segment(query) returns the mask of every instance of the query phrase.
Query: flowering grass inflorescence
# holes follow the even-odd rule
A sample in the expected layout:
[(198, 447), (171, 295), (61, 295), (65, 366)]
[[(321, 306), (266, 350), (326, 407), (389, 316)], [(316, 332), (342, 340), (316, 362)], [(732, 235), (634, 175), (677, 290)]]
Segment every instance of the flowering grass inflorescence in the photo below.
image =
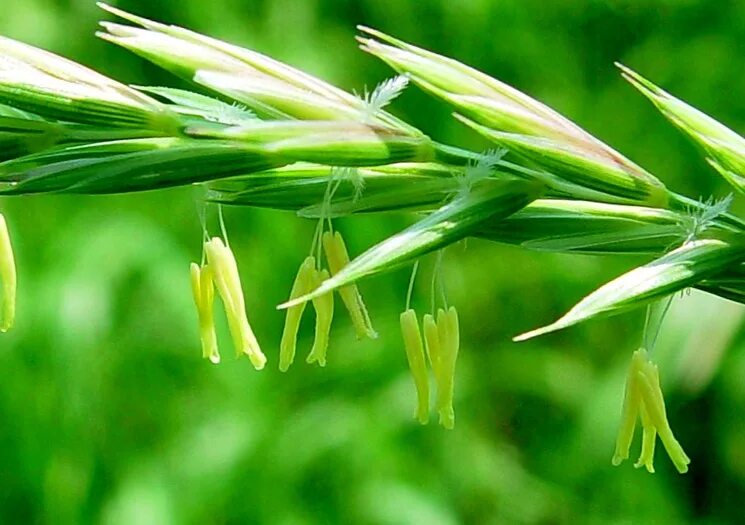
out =
[[(294, 361), (301, 318), (309, 301), (315, 312), (315, 339), (306, 361), (326, 366), (337, 292), (358, 338), (377, 338), (357, 281), (412, 262), (416, 271), (419, 260), (470, 236), (516, 244), (528, 249), (597, 254), (644, 254), (654, 259), (596, 289), (551, 325), (515, 337), (520, 341), (589, 320), (649, 305), (692, 286), (745, 304), (745, 222), (727, 211), (731, 200), (699, 202), (671, 192), (657, 177), (553, 110), (512, 87), (455, 60), (421, 49), (372, 29), (361, 27), (361, 48), (389, 64), (398, 74), (360, 97), (261, 54), (178, 27), (160, 24), (100, 3), (102, 8), (132, 25), (103, 21), (100, 37), (129, 50), (201, 88), (203, 92), (144, 86), (126, 86), (61, 57), (6, 38), (0, 38), (0, 192), (10, 195), (57, 192), (86, 194), (123, 193), (194, 184), (206, 186), (206, 203), (290, 210), (319, 223), (289, 293), (279, 353), (279, 369), (285, 372)], [(441, 260), (439, 254), (433, 271), (432, 310), (420, 316), (410, 306), (411, 286), (400, 322), (403, 345), (417, 394), (416, 420), (428, 423), (431, 398), (444, 428), (454, 428), (454, 389), (461, 330), (456, 307), (435, 291)], [(204, 228), (202, 263), (191, 265), (191, 280), (204, 358), (220, 363), (214, 313), (215, 290), (222, 302), (236, 353), (247, 357), (258, 371), (268, 362), (249, 324), (237, 264), (224, 230), (212, 238)], [(632, 354), (614, 463), (627, 459), (637, 417), (644, 427), (639, 465), (652, 472), (655, 436), (659, 437), (677, 469), (685, 473), (689, 461), (668, 424), (657, 368), (650, 360), (651, 347)], [(673, 122), (705, 149), (709, 161), (738, 192), (745, 188), (745, 139), (622, 65), (623, 74)], [(495, 149), (481, 153), (439, 143), (386, 110), (411, 82), (454, 108), (456, 118), (486, 138)], [(416, 219), (410, 226), (352, 258), (332, 219), (353, 214), (408, 212)], [(5, 220), (0, 215), (0, 275), (3, 290), (2, 331), (12, 327), (15, 309), (15, 267)], [(437, 394), (429, 396), (432, 377)]]

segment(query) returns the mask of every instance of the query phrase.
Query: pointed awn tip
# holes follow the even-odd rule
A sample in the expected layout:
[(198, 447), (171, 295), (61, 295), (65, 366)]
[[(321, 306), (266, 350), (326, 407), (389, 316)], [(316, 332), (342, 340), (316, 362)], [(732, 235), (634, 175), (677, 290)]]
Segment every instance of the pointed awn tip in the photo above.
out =
[(556, 331), (560, 329), (566, 327), (559, 323), (554, 323), (549, 325), (526, 332), (517, 336), (513, 337), (512, 342), (521, 342)]
[(316, 289), (309, 293), (295, 298), (280, 304), (275, 308), (278, 310), (283, 310), (288, 309), (301, 304), (306, 303), (326, 293), (333, 291), (333, 287), (324, 286), (324, 283)]

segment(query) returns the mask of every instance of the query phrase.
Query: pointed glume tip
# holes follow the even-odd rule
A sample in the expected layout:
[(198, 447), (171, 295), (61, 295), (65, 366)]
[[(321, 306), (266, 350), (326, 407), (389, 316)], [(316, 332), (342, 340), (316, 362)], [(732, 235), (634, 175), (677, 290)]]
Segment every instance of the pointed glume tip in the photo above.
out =
[(511, 340), (514, 342), (522, 342), (545, 334), (550, 333), (562, 328), (562, 326), (556, 324), (552, 324), (547, 326), (532, 330), (516, 336)]

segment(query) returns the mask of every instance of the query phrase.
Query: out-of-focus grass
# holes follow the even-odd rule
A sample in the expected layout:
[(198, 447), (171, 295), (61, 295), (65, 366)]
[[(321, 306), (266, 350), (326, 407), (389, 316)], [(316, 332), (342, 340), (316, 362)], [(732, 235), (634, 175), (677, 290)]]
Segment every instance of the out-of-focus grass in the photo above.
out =
[[(742, 308), (696, 293), (676, 301), (656, 350), (674, 429), (693, 461), (689, 475), (679, 476), (662, 460), (655, 475), (609, 465), (622, 394), (624, 366), (641, 338), (641, 313), (600, 321), (520, 346), (508, 342), (512, 335), (554, 319), (583, 294), (637, 262), (537, 253), (476, 241), (449, 249), (444, 262), (449, 298), (461, 311), (463, 342), (456, 385), (456, 431), (447, 432), (434, 425), (420, 427), (413, 419), (415, 397), (397, 327), (408, 278), (406, 270), (360, 284), (381, 339), (358, 343), (340, 310), (325, 370), (296, 363), (286, 375), (275, 370), (282, 315), (273, 307), (287, 297), (295, 270), (309, 248), (313, 224), (283, 213), (227, 208), (228, 230), (241, 267), (251, 321), (273, 363), (259, 374), (247, 362), (228, 359), (217, 368), (202, 360), (188, 282), (188, 263), (199, 257), (200, 229), (191, 189), (130, 196), (5, 198), (1, 205), (10, 223), (19, 266), (18, 327), (0, 340), (0, 515), (4, 523), (432, 523), (737, 523), (745, 484), (745, 354), (740, 331)], [(354, 25), (361, 22), (470, 63), (549, 103), (662, 178), (672, 188), (697, 196), (724, 193), (695, 150), (619, 78), (611, 63), (620, 60), (739, 131), (745, 130), (745, 80), (740, 70), (745, 4), (700, 1), (569, 1), (296, 1), (183, 0), (179, 2), (121, 2), (123, 8), (257, 48), (350, 89), (371, 86), (391, 72), (354, 48)], [(88, 1), (8, 0), (4, 5), (0, 33), (60, 52), (122, 80), (144, 84), (175, 83), (162, 72), (91, 36), (101, 13)], [(482, 140), (452, 120), (444, 108), (412, 88), (395, 105), (393, 110), (443, 139), (482, 149)], [(353, 255), (408, 223), (406, 217), (339, 220)], [(429, 265), (424, 264), (414, 303), (427, 308)], [(305, 326), (298, 348), (310, 348), (312, 327)]]

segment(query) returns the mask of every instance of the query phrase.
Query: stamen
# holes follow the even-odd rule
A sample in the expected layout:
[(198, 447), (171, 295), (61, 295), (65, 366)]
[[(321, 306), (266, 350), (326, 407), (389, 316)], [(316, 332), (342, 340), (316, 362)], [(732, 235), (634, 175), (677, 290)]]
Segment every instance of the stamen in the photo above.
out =
[(191, 277), (191, 282), (195, 305), (197, 309), (203, 357), (209, 359), (212, 363), (216, 364), (220, 362), (213, 314), (214, 292), (214, 288), (211, 269), (207, 266), (200, 266), (193, 262), (190, 267)]
[(642, 447), (639, 459), (634, 466), (636, 468), (645, 467), (650, 474), (655, 472), (653, 465), (655, 445), (657, 434), (656, 428), (651, 421), (646, 408), (642, 405), (640, 408), (639, 413), (643, 428), (642, 443)]
[[(326, 357), (329, 340), (330, 331), (333, 318), (334, 306), (333, 293), (329, 292), (313, 299), (312, 301), (316, 314), (315, 337), (312, 349), (306, 360), (309, 363), (317, 362), (322, 368), (326, 363)], [(320, 271), (316, 270), (314, 272), (312, 289), (317, 288), (322, 282), (330, 277), (327, 270)]]
[(251, 328), (246, 315), (245, 304), (235, 257), (230, 248), (225, 245), (220, 238), (216, 237), (205, 243), (205, 248), (208, 264), (212, 270), (214, 282), (223, 302), (230, 330), (238, 356), (246, 354), (257, 370), (263, 369), (266, 359)]
[(639, 460), (634, 464), (637, 468), (644, 466), (650, 472), (654, 472), (653, 462), (655, 438), (659, 437), (678, 472), (683, 473), (687, 472), (690, 461), (673, 434), (668, 422), (662, 393), (659, 381), (658, 367), (649, 361), (647, 351), (643, 347), (634, 353), (627, 379), (621, 426), (612, 463), (617, 466), (628, 457), (636, 419), (639, 415), (643, 427), (642, 448)]
[(400, 315), (400, 322), (407, 358), (414, 382), (417, 393), (417, 412), (416, 417), (421, 424), (427, 424), (429, 419), (429, 381), (425, 358), (423, 345), (416, 314), (413, 309), (408, 309)]
[[(279, 370), (286, 371), (293, 362), (296, 351), (297, 336), (301, 319), (307, 303), (301, 303), (287, 309), (285, 323), (280, 347)], [(313, 290), (315, 271), (315, 258), (312, 256), (308, 256), (301, 265), (293, 285), (290, 295), (290, 300), (308, 293)]]
[(646, 362), (642, 373), (638, 373), (641, 395), (651, 423), (653, 424), (668, 455), (679, 473), (687, 472), (690, 460), (673, 434), (668, 422), (662, 392), (660, 387), (658, 369), (650, 362)]
[(438, 309), (437, 323), (440, 345), (439, 374), (435, 375), (438, 380), (437, 406), (440, 424), (447, 429), (454, 428), (455, 417), (453, 406), (455, 369), (459, 346), (459, 328), (457, 312), (455, 307), (450, 307), (447, 312), (442, 309)]
[[(377, 332), (372, 328), (370, 318), (358, 288), (356, 284), (350, 284), (339, 289), (339, 293), (347, 310), (350, 315), (355, 332), (358, 339), (366, 336), (372, 339), (377, 338)], [(350, 261), (346, 247), (341, 234), (337, 231), (333, 233), (325, 232), (322, 239), (324, 249), (331, 273), (331, 275), (335, 275), (345, 267)]]
[(626, 380), (620, 428), (618, 433), (615, 452), (611, 462), (615, 467), (628, 458), (641, 403), (641, 398), (638, 386), (637, 372), (641, 370), (641, 366), (645, 357), (639, 350), (633, 353), (631, 365)]

